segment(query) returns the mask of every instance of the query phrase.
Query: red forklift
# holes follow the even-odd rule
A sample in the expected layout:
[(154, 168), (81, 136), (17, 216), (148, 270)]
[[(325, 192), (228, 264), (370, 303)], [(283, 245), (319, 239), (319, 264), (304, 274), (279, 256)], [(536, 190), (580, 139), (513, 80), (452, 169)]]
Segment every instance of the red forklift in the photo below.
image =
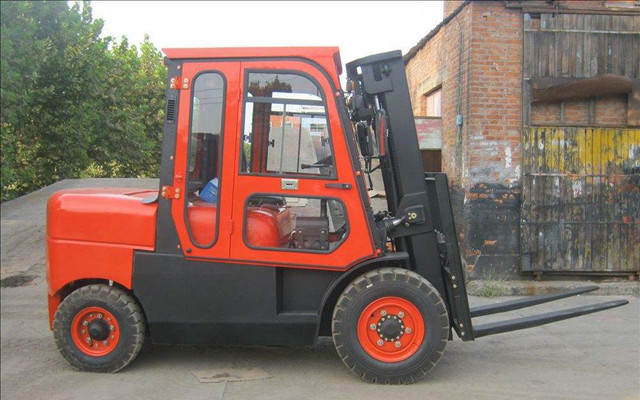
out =
[[(156, 343), (283, 345), (313, 345), (320, 336), (331, 336), (346, 367), (366, 381), (380, 383), (410, 383), (423, 377), (436, 365), (453, 333), (466, 342), (491, 334), (532, 327), (628, 304), (625, 299), (493, 323), (473, 324), (471, 318), (526, 307), (595, 290), (595, 286), (475, 308), (469, 308), (446, 175), (423, 171), (401, 51), (372, 55), (347, 64), (347, 89), (342, 91), (339, 80), (342, 69), (338, 48), (332, 47), (286, 48), (235, 48), (165, 49), (168, 77), (159, 190), (105, 189), (63, 190), (50, 196), (47, 213), (47, 270), (49, 317), (57, 346), (73, 368), (84, 371), (115, 372), (129, 364), (140, 351), (146, 336)], [(380, 169), (386, 194), (387, 210), (373, 212), (365, 175)]]

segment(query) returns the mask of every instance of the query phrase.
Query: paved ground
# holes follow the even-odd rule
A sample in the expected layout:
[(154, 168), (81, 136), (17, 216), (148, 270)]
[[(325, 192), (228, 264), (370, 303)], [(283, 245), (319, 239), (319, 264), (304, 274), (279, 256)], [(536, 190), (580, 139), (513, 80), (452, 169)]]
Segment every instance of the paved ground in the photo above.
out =
[[(115, 375), (80, 373), (71, 370), (59, 354), (47, 325), (46, 291), (44, 279), (44, 200), (54, 189), (71, 186), (112, 186), (114, 180), (61, 182), (50, 188), (2, 205), (1, 297), (0, 396), (4, 399), (24, 398), (33, 399), (175, 399), (360, 399), (455, 399), (640, 399), (640, 301), (634, 296), (582, 296), (543, 306), (546, 311), (626, 297), (631, 302), (627, 306), (542, 327), (483, 338), (474, 343), (450, 342), (443, 358), (425, 381), (409, 386), (389, 387), (364, 384), (343, 366), (329, 338), (323, 338), (315, 348), (154, 346), (148, 344), (131, 366)], [(242, 380), (235, 382), (203, 383), (207, 378), (224, 375), (239, 375)], [(119, 185), (154, 187), (157, 181), (118, 180)], [(505, 298), (470, 298), (472, 305), (499, 301)], [(524, 311), (508, 313), (507, 318), (532, 313)]]

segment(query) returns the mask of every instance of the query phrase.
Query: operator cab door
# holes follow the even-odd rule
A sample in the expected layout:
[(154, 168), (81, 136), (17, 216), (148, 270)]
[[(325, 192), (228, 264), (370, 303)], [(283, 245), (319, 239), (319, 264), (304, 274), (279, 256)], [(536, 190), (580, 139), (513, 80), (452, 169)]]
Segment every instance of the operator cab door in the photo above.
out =
[(326, 75), (311, 63), (300, 60), (250, 61), (241, 63), (242, 88), (241, 115), (238, 128), (238, 164), (235, 168), (233, 223), (230, 259), (244, 262), (308, 268), (344, 270), (357, 262), (374, 256), (374, 247), (365, 217), (364, 204), (359, 192), (344, 133), (336, 107), (335, 96), (340, 94), (329, 82)]
[(176, 226), (183, 254), (187, 257), (218, 258), (228, 259), (230, 242), (230, 226), (233, 203), (233, 182), (235, 166), (235, 150), (237, 146), (237, 132), (240, 62), (187, 62), (182, 65), (182, 74), (179, 78), (180, 96), (173, 183), (176, 192), (172, 201), (171, 213)]

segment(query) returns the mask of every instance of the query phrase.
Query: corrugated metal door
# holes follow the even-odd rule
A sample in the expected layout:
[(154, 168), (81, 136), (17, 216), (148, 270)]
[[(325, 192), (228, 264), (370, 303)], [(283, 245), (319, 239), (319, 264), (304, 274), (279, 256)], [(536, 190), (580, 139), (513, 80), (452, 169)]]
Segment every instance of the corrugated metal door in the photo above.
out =
[(521, 215), (521, 250), (523, 271), (538, 273), (556, 272), (569, 273), (624, 274), (637, 273), (640, 269), (640, 129), (545, 127), (527, 127), (523, 135), (523, 195)]

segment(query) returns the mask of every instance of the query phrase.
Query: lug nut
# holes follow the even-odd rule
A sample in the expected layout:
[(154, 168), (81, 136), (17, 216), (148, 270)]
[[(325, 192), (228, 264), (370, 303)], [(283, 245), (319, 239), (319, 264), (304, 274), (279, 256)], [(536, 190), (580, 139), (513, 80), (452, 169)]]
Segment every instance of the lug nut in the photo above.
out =
[(113, 340), (114, 338), (113, 334), (112, 336), (109, 337)]
[(92, 341), (92, 340), (89, 336), (87, 339), (86, 337), (86, 342), (90, 344)]
[(376, 325), (374, 324), (370, 324), (370, 328), (371, 330), (375, 330), (376, 329)]
[(404, 318), (405, 315), (404, 312), (400, 311), (397, 316), (400, 318)]
[(380, 339), (380, 340), (377, 341), (377, 343), (380, 347), (381, 346), (384, 344), (384, 341)]
[(102, 319), (103, 317), (104, 316), (100, 313), (98, 313), (97, 316), (97, 318)]
[(81, 331), (81, 334), (85, 334), (86, 332), (83, 328)]
[(412, 331), (413, 330), (409, 327), (408, 327), (406, 328), (405, 329), (405, 333), (410, 334)]
[(380, 313), (383, 317), (387, 315), (387, 311), (383, 309)]
[(110, 330), (113, 331), (115, 330), (115, 326), (114, 325), (110, 325)]
[(82, 323), (83, 326), (88, 326), (88, 321), (84, 320)]
[(109, 346), (107, 345), (109, 344), (107, 340), (105, 340), (101, 343), (105, 346)]
[(397, 341), (395, 343), (395, 347), (397, 348), (401, 347), (401, 342)]

